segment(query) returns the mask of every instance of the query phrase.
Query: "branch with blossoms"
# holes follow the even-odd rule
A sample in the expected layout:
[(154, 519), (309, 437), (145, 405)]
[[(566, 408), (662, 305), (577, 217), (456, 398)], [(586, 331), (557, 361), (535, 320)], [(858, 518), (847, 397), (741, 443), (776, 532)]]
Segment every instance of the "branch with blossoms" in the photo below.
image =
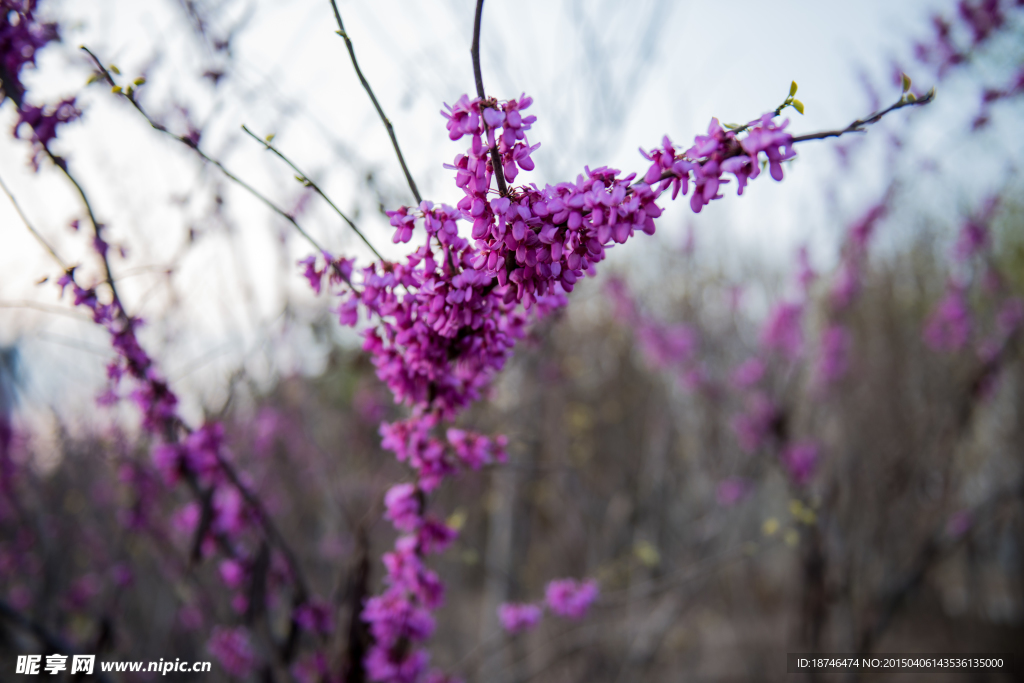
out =
[[(905, 96), (894, 106), (853, 123), (848, 128), (793, 138), (771, 112), (736, 131), (725, 130), (716, 119), (692, 147), (679, 152), (666, 137), (661, 148), (641, 152), (651, 164), (641, 180), (606, 167), (585, 170), (575, 181), (552, 186), (512, 185), (520, 173), (535, 169), (528, 133), (537, 118), (524, 114), (534, 101), (525, 95), (502, 102), (485, 96), (478, 50), (483, 2), (477, 2), (472, 50), (478, 97), (464, 96), (443, 111), (450, 139), (470, 138), (470, 148), (448, 165), (465, 197), (454, 207), (423, 201), (416, 207), (389, 211), (395, 243), (409, 243), (421, 227), (425, 236), (404, 263), (374, 262), (356, 271), (358, 287), (351, 281), (326, 287), (340, 297), (339, 322), (352, 327), (362, 316), (380, 321), (364, 332), (364, 350), (370, 353), (379, 377), (410, 411), (409, 419), (381, 426), (382, 445), (411, 468), (413, 482), (394, 485), (385, 498), (386, 516), (401, 533), (393, 551), (384, 556), (387, 589), (367, 603), (364, 615), (376, 640), (365, 662), (372, 681), (417, 680), (427, 672), (427, 654), (417, 648), (435, 628), (430, 613), (441, 603), (438, 577), (425, 564), (426, 555), (442, 550), (454, 537), (454, 531), (427, 513), (428, 495), (457, 471), (505, 461), (505, 440), (442, 425), (454, 422), (502, 369), (530, 323), (567, 304), (567, 295), (583, 275), (592, 275), (608, 249), (640, 232), (653, 235), (661, 196), (671, 186), (673, 199), (689, 193), (689, 181), (694, 183), (690, 204), (695, 213), (720, 196), (724, 172), (736, 176), (739, 194), (761, 171), (761, 154), (775, 180), (783, 179), (782, 162), (795, 157), (794, 143), (855, 133), (899, 108), (932, 101)], [(579, 618), (597, 594), (596, 584), (565, 582), (549, 586), (547, 604), (557, 613)], [(524, 630), (540, 621), (539, 605), (503, 605), (500, 618), (511, 631)], [(318, 293), (336, 259), (324, 252), (322, 266), (303, 260), (310, 283)], [(459, 220), (470, 222), (471, 241), (459, 233)]]
[[(386, 590), (365, 602), (362, 617), (375, 638), (364, 665), (375, 681), (443, 680), (439, 671), (427, 674), (428, 656), (423, 646), (435, 627), (432, 613), (442, 603), (443, 585), (426, 560), (452, 543), (457, 531), (428, 510), (431, 494), (450, 476), (507, 460), (507, 440), (457, 427), (457, 420), (485, 391), (534, 322), (567, 305), (568, 295), (583, 276), (592, 275), (609, 250), (640, 233), (653, 234), (663, 198), (689, 195), (691, 210), (701, 212), (735, 177), (738, 195), (765, 170), (777, 181), (784, 179), (783, 163), (795, 157), (795, 143), (856, 133), (898, 109), (931, 101), (932, 94), (918, 99), (905, 92), (898, 103), (841, 129), (794, 137), (778, 119), (787, 104), (732, 130), (713, 119), (705, 135), (696, 136), (691, 146), (677, 148), (666, 136), (661, 146), (640, 152), (650, 165), (643, 174), (588, 167), (573, 181), (544, 186), (515, 183), (520, 174), (535, 170), (529, 133), (536, 118), (525, 113), (534, 103), (528, 95), (503, 101), (485, 94), (480, 57), (483, 1), (477, 1), (471, 50), (477, 97), (463, 96), (443, 111), (450, 140), (469, 139), (469, 147), (448, 166), (464, 196), (454, 207), (422, 200), (402, 155), (394, 130), (360, 69), (336, 4), (331, 4), (353, 66), (388, 133), (417, 205), (388, 211), (396, 243), (413, 244), (413, 251), (398, 263), (385, 261), (346, 215), (266, 137), (260, 142), (292, 167), (302, 183), (317, 192), (370, 247), (378, 258), (362, 268), (325, 250), (286, 212), (200, 149), (198, 134), (176, 134), (147, 114), (135, 95), (143, 79), (125, 85), (87, 48), (98, 78), (140, 113), (153, 128), (181, 142), (292, 224), (317, 250), (301, 262), (312, 289), (337, 295), (339, 323), (353, 327), (362, 318), (376, 322), (362, 334), (378, 376), (410, 413), (406, 419), (380, 425), (382, 445), (410, 468), (410, 480), (393, 485), (385, 496), (386, 517), (400, 534), (392, 551), (384, 555)], [(197, 554), (217, 546), (227, 556), (221, 574), (232, 589), (248, 578), (256, 585), (265, 583), (271, 546), (283, 560), (296, 587), (287, 642), (291, 642), (308, 596), (292, 556), (258, 500), (226, 460), (216, 425), (189, 430), (176, 412), (177, 398), (135, 336), (139, 323), (123, 309), (106, 256), (107, 245), (84, 191), (58, 157), (51, 156), (85, 201), (112, 299), (104, 303), (95, 288), (81, 287), (70, 269), (60, 281), (109, 333), (118, 358), (110, 365), (111, 393), (125, 374), (132, 380), (146, 430), (161, 443), (153, 453), (157, 471), (169, 486), (184, 477), (199, 502), (192, 508)], [(600, 592), (591, 580), (556, 579), (547, 586), (544, 603), (556, 615), (580, 619)], [(45, 153), (58, 127), (76, 116), (74, 109), (28, 111), (17, 101), (35, 142)], [(543, 613), (539, 603), (502, 606), (500, 620), (512, 632), (534, 627)], [(225, 652), (242, 651), (244, 636), (231, 631), (218, 640)], [(258, 549), (238, 539), (246, 531), (259, 532)], [(288, 646), (277, 648), (286, 664), (292, 654)], [(793, 88), (787, 102), (801, 111)], [(776, 327), (785, 328), (793, 317), (788, 312)]]

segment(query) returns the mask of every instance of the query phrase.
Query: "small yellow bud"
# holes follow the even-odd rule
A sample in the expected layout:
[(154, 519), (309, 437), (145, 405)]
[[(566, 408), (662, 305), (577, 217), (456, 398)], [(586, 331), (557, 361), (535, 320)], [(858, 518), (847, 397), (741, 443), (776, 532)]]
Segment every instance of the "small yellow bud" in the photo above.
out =
[(268, 143), (272, 142), (275, 137), (275, 134), (271, 133), (272, 134), (268, 134), (265, 138), (265, 141)]
[(762, 532), (767, 536), (773, 536), (779, 529), (780, 524), (776, 518), (772, 517), (765, 520), (762, 526)]
[(86, 85), (89, 85), (101, 79), (102, 75), (98, 73), (92, 73), (87, 80)]
[(108, 66), (109, 70), (115, 74), (120, 75), (121, 73), (117, 66), (112, 64)]
[(634, 547), (634, 554), (641, 563), (648, 567), (656, 567), (660, 562), (660, 553), (654, 545), (647, 541), (638, 541)]
[(789, 97), (792, 97), (797, 93), (798, 87), (797, 83), (794, 81), (792, 81), (789, 92)]
[(908, 92), (907, 94), (906, 92), (906, 100), (909, 102), (915, 102), (917, 101), (917, 97), (912, 92)]
[(464, 526), (467, 516), (466, 512), (462, 508), (458, 508), (447, 518), (446, 523), (449, 527), (458, 532)]
[(911, 87), (912, 83), (911, 78), (905, 73), (901, 74), (902, 87), (902, 91), (905, 93), (909, 91)]
[(117, 94), (121, 94), (122, 92), (122, 87), (118, 85), (116, 85), (112, 87), (111, 92)]
[(146, 83), (146, 79), (142, 77), (138, 77), (140, 78), (136, 78), (133, 82), (135, 86), (140, 86)]
[(804, 114), (804, 104), (799, 100), (794, 99), (792, 103), (793, 107), (802, 115)]

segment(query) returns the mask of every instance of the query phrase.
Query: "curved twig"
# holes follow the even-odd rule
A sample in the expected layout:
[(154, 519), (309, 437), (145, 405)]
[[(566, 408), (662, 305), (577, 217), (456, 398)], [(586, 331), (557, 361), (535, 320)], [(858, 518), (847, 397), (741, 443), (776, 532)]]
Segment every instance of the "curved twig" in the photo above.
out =
[(242, 124), (242, 130), (251, 137), (263, 145), (265, 149), (274, 153), (298, 174), (299, 180), (320, 195), (362, 240), (379, 260), (384, 261), (384, 257), (379, 253), (368, 239), (347, 215), (341, 211), (317, 184), (313, 181), (286, 156), (281, 152), (266, 139), (258, 136)]

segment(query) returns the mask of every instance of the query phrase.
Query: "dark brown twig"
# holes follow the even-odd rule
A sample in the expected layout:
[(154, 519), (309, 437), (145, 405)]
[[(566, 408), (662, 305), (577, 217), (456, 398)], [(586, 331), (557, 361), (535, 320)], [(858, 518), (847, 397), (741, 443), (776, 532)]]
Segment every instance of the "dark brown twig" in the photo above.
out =
[(858, 119), (845, 128), (799, 136), (795, 136), (792, 140), (793, 143), (837, 137), (853, 132), (864, 132), (864, 126), (876, 123), (889, 113), (907, 106), (917, 106), (927, 104), (934, 100), (935, 92), (933, 88), (924, 97), (911, 99), (904, 97), (890, 107), (870, 115), (864, 119)]
[[(480, 99), (486, 101), (486, 96), (482, 76), (480, 56), (480, 35), (482, 15), (484, 0), (478, 0), (476, 6), (473, 37), (471, 50), (477, 94)], [(490, 152), (494, 175), (496, 179), (500, 196), (508, 196), (508, 188), (504, 176), (499, 154), (496, 146), (490, 148)], [(485, 121), (483, 125), (486, 133), (487, 125)]]
[(353, 44), (346, 31), (338, 8), (335, 0), (330, 0), (339, 29), (336, 33), (344, 39), (354, 69), (363, 87), (369, 96), (377, 112), (387, 131), (411, 191), (418, 204), (422, 202), (421, 196), (408, 168), (395, 134), (392, 124), (383, 111), (368, 82), (364, 76), (357, 62)]
[(26, 227), (36, 239), (49, 253), (60, 266), (62, 270), (67, 271), (68, 267), (56, 251), (38, 231), (33, 226), (22, 210), (16, 199), (0, 177), (0, 187), (9, 199)]
[[(229, 171), (222, 163), (203, 152), (194, 141), (186, 137), (175, 134), (151, 117), (140, 105), (133, 94), (119, 92), (120, 96), (128, 100), (132, 105), (147, 121), (152, 127), (178, 141), (191, 149), (203, 159), (216, 167), (227, 177), (263, 203), (273, 211), (288, 221), (317, 251), (322, 253), (324, 249), (298, 223), (294, 217), (246, 182)], [(93, 60), (99, 72), (107, 83), (113, 87), (117, 85), (109, 72), (95, 54), (83, 45), (81, 49), (87, 53)]]
[(286, 156), (281, 152), (266, 139), (258, 136), (243, 124), (242, 130), (265, 147), (265, 149), (272, 152), (286, 163), (289, 167), (293, 169), (303, 184), (312, 189), (324, 199), (331, 207), (363, 241), (379, 260), (384, 261), (383, 256), (377, 251), (369, 240), (346, 214), (342, 212), (317, 184), (313, 181)]

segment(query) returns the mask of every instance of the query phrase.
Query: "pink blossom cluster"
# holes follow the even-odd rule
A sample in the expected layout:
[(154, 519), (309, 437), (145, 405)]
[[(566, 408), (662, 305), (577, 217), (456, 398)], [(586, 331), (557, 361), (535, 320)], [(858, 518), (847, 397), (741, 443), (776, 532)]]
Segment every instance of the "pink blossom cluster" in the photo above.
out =
[[(259, 515), (243, 494), (244, 483), (228, 470), (230, 451), (225, 447), (223, 429), (219, 423), (206, 424), (197, 429), (189, 429), (178, 413), (176, 396), (138, 340), (136, 332), (143, 322), (126, 314), (116, 298), (104, 304), (94, 288), (81, 288), (70, 270), (58, 281), (63, 291), (70, 287), (76, 305), (90, 309), (94, 321), (108, 330), (116, 355), (107, 365), (109, 388), (100, 398), (100, 403), (113, 404), (121, 398), (118, 391), (125, 376), (134, 381), (131, 396), (143, 414), (143, 427), (157, 441), (152, 450), (152, 469), (137, 461), (122, 468), (122, 480), (135, 489), (136, 504), (123, 519), (131, 529), (161, 532), (153, 527), (154, 517), (147, 509), (154, 504), (161, 489), (168, 491), (184, 480), (197, 498), (183, 505), (172, 516), (174, 529), (191, 540), (196, 558), (222, 554), (218, 572), (225, 587), (233, 594), (231, 604), (241, 616), (263, 607), (248, 604), (253, 570), (259, 563), (260, 542)], [(229, 672), (240, 677), (255, 667), (256, 658), (243, 627), (232, 629), (215, 629), (209, 643), (209, 649)], [(304, 595), (294, 606), (292, 617), (301, 628), (314, 633), (326, 633), (334, 628), (328, 608)], [(264, 578), (269, 589), (276, 590), (296, 580), (280, 553), (273, 553)]]
[(748, 133), (741, 139), (737, 132), (723, 128), (715, 117), (709, 125), (707, 135), (696, 136), (694, 145), (680, 155), (667, 136), (663, 138), (662, 148), (640, 153), (652, 162), (643, 179), (645, 183), (658, 187), (659, 192), (671, 186), (673, 199), (680, 193), (687, 195), (691, 173), (695, 188), (690, 200), (691, 209), (697, 214), (714, 199), (720, 198), (719, 188), (730, 181), (721, 177), (723, 173), (733, 174), (737, 181), (737, 193), (741, 196), (748, 181), (757, 178), (761, 171), (759, 155), (764, 152), (772, 178), (778, 181), (784, 179), (781, 162), (795, 157), (791, 136), (784, 131), (788, 121), (776, 125), (772, 112), (742, 127)]
[(502, 627), (508, 632), (513, 634), (531, 630), (539, 624), (543, 616), (544, 607), (559, 616), (571, 619), (582, 619), (599, 594), (599, 588), (596, 580), (592, 579), (581, 581), (567, 578), (553, 580), (546, 586), (544, 604), (524, 603), (505, 603), (499, 606), (498, 614)]
[(36, 17), (36, 0), (0, 0), (0, 81), (3, 95), (11, 98), (20, 108), (25, 92), (25, 87), (21, 80), (21, 72), (27, 65), (35, 66), (38, 51), (49, 43), (58, 39), (57, 24), (41, 22)]
[[(940, 78), (946, 77), (953, 69), (967, 62), (971, 54), (992, 43), (998, 35), (1015, 34), (1024, 4), (1019, 0), (959, 0), (955, 17), (945, 17), (937, 14), (932, 17), (933, 37), (916, 43), (914, 53), (918, 61), (934, 68)], [(972, 126), (975, 130), (987, 125), (991, 119), (993, 106), (998, 102), (1021, 95), (1024, 91), (1024, 68), (1019, 68), (1009, 80), (999, 87), (987, 86), (981, 92), (981, 105)]]
[(645, 359), (655, 369), (673, 371), (683, 384), (692, 390), (702, 387), (704, 373), (698, 362), (699, 339), (695, 329), (685, 324), (666, 325), (642, 312), (628, 292), (625, 282), (614, 276), (607, 281), (605, 288), (619, 320), (633, 329)]
[(56, 24), (39, 21), (36, 15), (36, 0), (0, 0), (0, 104), (9, 97), (19, 110), (14, 130), (16, 137), (28, 137), (34, 143), (35, 151), (32, 160), (37, 169), (40, 154), (56, 136), (57, 127), (79, 117), (82, 113), (75, 105), (75, 97), (66, 99), (53, 105), (33, 106), (26, 101), (26, 88), (21, 79), (23, 69), (27, 66), (35, 66), (37, 55), (40, 49), (59, 38)]
[[(364, 350), (369, 352), (378, 375), (398, 401), (412, 409), (408, 419), (381, 425), (382, 445), (413, 470), (416, 482), (393, 487), (386, 496), (387, 517), (402, 535), (386, 558), (388, 589), (367, 603), (363, 616), (377, 639), (365, 662), (373, 681), (417, 681), (426, 673), (427, 654), (413, 646), (427, 638), (434, 628), (430, 613), (440, 602), (439, 585), (423, 564), (423, 557), (446, 546), (455, 531), (426, 516), (426, 497), (447, 475), (504, 460), (505, 441), (454, 428), (441, 429), (477, 398), (508, 359), (516, 343), (525, 336), (530, 315), (535, 319), (563, 306), (578, 280), (605, 257), (606, 250), (640, 231), (651, 235), (662, 210), (655, 201), (670, 186), (686, 195), (689, 175), (693, 173), (697, 210), (716, 197), (722, 172), (734, 173), (742, 187), (760, 172), (759, 154), (764, 153), (774, 178), (782, 179), (781, 162), (794, 156), (791, 137), (767, 115), (749, 125), (745, 138), (723, 130), (716, 121), (688, 152), (677, 155), (666, 137), (663, 148), (643, 155), (653, 164), (641, 183), (610, 168), (587, 169), (573, 184), (515, 186), (495, 197), (490, 188), (497, 172), (510, 182), (535, 167), (527, 134), (536, 118), (522, 113), (533, 103), (526, 95), (505, 102), (464, 96), (443, 112), (452, 141), (470, 136), (470, 148), (448, 165), (464, 195), (455, 208), (424, 201), (416, 208), (402, 207), (388, 213), (396, 242), (419, 244), (401, 263), (375, 262), (356, 271), (352, 262), (326, 253), (301, 260), (304, 275), (318, 294), (326, 285), (340, 296), (339, 322), (355, 326), (361, 317), (375, 323), (364, 331)], [(690, 353), (695, 342), (682, 328), (666, 336), (649, 327), (648, 342), (665, 360)], [(470, 240), (459, 234), (459, 220), (471, 222)], [(579, 611), (556, 601), (552, 610)], [(420, 227), (423, 241), (413, 242)], [(587, 583), (581, 595), (591, 595)]]

